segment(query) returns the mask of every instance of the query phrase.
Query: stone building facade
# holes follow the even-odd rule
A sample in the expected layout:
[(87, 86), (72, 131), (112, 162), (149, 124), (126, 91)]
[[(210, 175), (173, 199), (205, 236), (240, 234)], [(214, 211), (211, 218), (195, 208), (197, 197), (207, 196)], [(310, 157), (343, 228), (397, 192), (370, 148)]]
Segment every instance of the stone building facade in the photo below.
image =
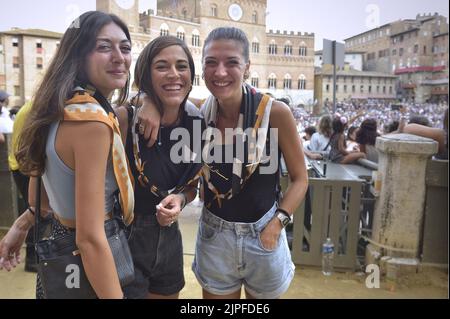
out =
[[(288, 97), (294, 105), (312, 103), (314, 86), (314, 33), (308, 33), (266, 30), (266, 0), (157, 0), (157, 12), (150, 10), (139, 14), (139, 0), (96, 0), (97, 10), (116, 14), (124, 20), (129, 27), (133, 43), (132, 55), (134, 61), (130, 72), (134, 75), (134, 65), (142, 49), (154, 38), (164, 34), (175, 35), (185, 40), (193, 55), (196, 69), (196, 73), (192, 95), (201, 98), (208, 96), (208, 91), (201, 77), (202, 72), (201, 63), (202, 48), (205, 38), (212, 29), (221, 26), (235, 26), (245, 31), (250, 42), (251, 73), (248, 82), (263, 91), (272, 93), (276, 97)], [(11, 95), (10, 106), (21, 105), (32, 97), (34, 91), (57, 48), (62, 34), (43, 30), (15, 30), (0, 32), (0, 89), (6, 89)]]
[[(389, 74), (370, 71), (360, 71), (350, 68), (348, 65), (343, 69), (336, 71), (336, 102), (364, 101), (369, 99), (386, 100), (384, 101), (394, 100), (396, 96), (395, 92), (395, 88), (397, 77)], [(333, 71), (331, 65), (324, 65), (321, 69), (317, 69), (315, 77), (315, 98), (318, 106), (332, 105), (333, 101)], [(320, 113), (321, 109), (317, 109), (314, 113)]]
[(9, 103), (10, 107), (20, 106), (32, 98), (35, 88), (40, 82), (44, 74), (46, 68), (49, 64), (59, 44), (62, 34), (45, 30), (35, 29), (13, 29), (9, 31), (0, 32), (0, 89), (5, 90), (10, 94)]
[(388, 73), (398, 75), (398, 81), (396, 87), (396, 93), (398, 98), (422, 103), (428, 101), (448, 100), (448, 24), (445, 17), (436, 13), (432, 14), (417, 15), (415, 19), (399, 20), (351, 37), (345, 40), (346, 49), (351, 50), (365, 51), (364, 70)]
[(206, 37), (211, 30), (220, 26), (235, 26), (245, 31), (250, 43), (250, 58), (251, 62), (249, 83), (263, 91), (272, 93), (275, 97), (288, 97), (294, 105), (312, 103), (314, 86), (314, 33), (308, 33), (280, 31), (266, 31), (266, 16), (267, 0), (226, 0), (222, 1), (212, 0), (157, 0), (157, 12), (151, 10), (138, 14), (138, 1), (127, 1), (131, 4), (125, 8), (118, 5), (121, 1), (107, 0), (97, 0), (97, 9), (116, 14), (126, 21), (130, 27), (133, 43), (133, 60), (135, 61), (141, 51), (149, 41), (163, 34), (170, 34), (184, 39), (189, 47), (193, 55), (196, 69), (196, 77), (193, 90), (191, 94), (197, 97), (206, 97), (208, 92), (201, 77), (202, 72), (201, 63), (202, 46)]

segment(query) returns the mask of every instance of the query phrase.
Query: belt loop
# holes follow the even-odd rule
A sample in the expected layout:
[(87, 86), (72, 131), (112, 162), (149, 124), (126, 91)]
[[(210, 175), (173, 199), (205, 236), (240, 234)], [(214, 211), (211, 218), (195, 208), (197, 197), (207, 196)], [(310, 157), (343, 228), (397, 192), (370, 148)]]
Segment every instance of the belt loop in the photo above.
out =
[(253, 237), (257, 237), (256, 223), (252, 223), (254, 224), (250, 224), (250, 227), (252, 234)]
[(225, 223), (223, 221), (219, 221), (219, 228), (218, 232), (221, 232), (223, 227), (223, 223)]

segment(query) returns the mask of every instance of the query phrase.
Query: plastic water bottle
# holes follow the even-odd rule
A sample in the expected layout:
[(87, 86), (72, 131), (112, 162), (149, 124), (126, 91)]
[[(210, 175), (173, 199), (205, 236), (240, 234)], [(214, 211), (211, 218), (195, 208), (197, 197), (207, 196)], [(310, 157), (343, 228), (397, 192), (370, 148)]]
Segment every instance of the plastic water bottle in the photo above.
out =
[(330, 238), (327, 238), (322, 247), (322, 271), (324, 275), (329, 276), (333, 273), (333, 269), (334, 249), (334, 245)]

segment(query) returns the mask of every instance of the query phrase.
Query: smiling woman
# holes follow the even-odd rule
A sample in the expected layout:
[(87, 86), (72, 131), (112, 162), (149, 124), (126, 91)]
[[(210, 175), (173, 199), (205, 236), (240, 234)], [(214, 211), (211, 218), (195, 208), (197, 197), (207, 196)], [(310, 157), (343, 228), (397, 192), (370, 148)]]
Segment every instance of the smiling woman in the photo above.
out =
[[(131, 182), (126, 169), (126, 159), (114, 113), (109, 99), (116, 90), (120, 90), (119, 103), (123, 103), (127, 97), (129, 77), (128, 73), (131, 62), (131, 37), (125, 24), (116, 16), (92, 10), (77, 18), (77, 27), (71, 27), (65, 32), (58, 50), (38, 89), (18, 143), (17, 160), (22, 172), (34, 176), (42, 176), (45, 190), (42, 194), (42, 213), (49, 214), (52, 208), (53, 224), (50, 239), (43, 241), (54, 247), (65, 243), (78, 248), (87, 278), (98, 298), (122, 298), (123, 294), (114, 258), (106, 236), (106, 227), (120, 228), (114, 213), (115, 193), (120, 189), (120, 201), (122, 205), (121, 219), (128, 224), (132, 221), (134, 201)], [(8, 271), (17, 264), (22, 241), (34, 221), (34, 209), (30, 208), (18, 218), (8, 233), (0, 243), (0, 268), (5, 267)], [(64, 285), (64, 279), (58, 288), (53, 290), (39, 280), (44, 271), (52, 283), (64, 277), (66, 273), (53, 273), (40, 262), (41, 271), (38, 277), (37, 298), (45, 298), (51, 295), (63, 298), (75, 292)], [(34, 206), (37, 181), (33, 176), (30, 181), (29, 204)], [(78, 298), (88, 298), (92, 294), (77, 296)]]
[[(199, 110), (186, 100), (191, 90), (195, 72), (193, 58), (184, 41), (172, 36), (162, 36), (155, 39), (146, 46), (138, 58), (135, 71), (135, 83), (140, 93), (145, 93), (157, 107), (163, 124), (159, 129), (159, 142), (150, 148), (146, 148), (146, 142), (142, 135), (142, 128), (136, 129), (137, 124), (136, 107), (132, 106), (118, 108), (117, 110), (124, 139), (126, 143), (127, 156), (136, 182), (135, 189), (135, 220), (132, 226), (132, 235), (129, 242), (136, 266), (136, 280), (125, 289), (128, 298), (163, 298), (168, 299), (177, 298), (185, 283), (183, 269), (183, 254), (181, 234), (177, 222), (179, 214), (186, 204), (195, 198), (199, 171), (201, 167), (201, 161), (191, 157), (181, 163), (176, 163), (171, 157), (171, 151), (174, 144), (197, 154), (201, 151), (195, 149), (195, 145), (201, 146), (194, 138), (194, 127), (204, 127)], [(172, 139), (172, 135), (181, 129), (189, 132), (187, 140)]]

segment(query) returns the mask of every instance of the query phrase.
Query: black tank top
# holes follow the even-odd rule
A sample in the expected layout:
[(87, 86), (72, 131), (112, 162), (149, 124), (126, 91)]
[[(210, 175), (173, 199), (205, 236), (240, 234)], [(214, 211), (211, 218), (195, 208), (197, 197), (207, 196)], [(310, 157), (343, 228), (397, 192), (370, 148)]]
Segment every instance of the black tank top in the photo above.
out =
[[(184, 174), (189, 164), (185, 163), (173, 163), (170, 157), (171, 148), (181, 140), (181, 136), (178, 140), (171, 140), (170, 135), (173, 130), (179, 127), (186, 127), (187, 117), (186, 113), (182, 111), (182, 117), (179, 125), (168, 127), (161, 127), (159, 133), (157, 142), (150, 148), (147, 147), (147, 141), (141, 136), (139, 136), (139, 145), (142, 162), (147, 162), (144, 168), (144, 173), (149, 180), (151, 185), (156, 185), (161, 191), (167, 191), (172, 189), (177, 186), (181, 176)], [(137, 179), (139, 174), (134, 161), (132, 134), (130, 125), (129, 125), (126, 144), (126, 153), (135, 182), (134, 196), (135, 198), (135, 206), (134, 210), (135, 214), (156, 214), (156, 207), (162, 199), (151, 192), (148, 186), (144, 188), (140, 184)], [(130, 118), (130, 109), (128, 115)]]
[[(248, 179), (239, 193), (228, 200), (222, 199), (222, 205), (220, 208), (217, 200), (213, 200), (215, 195), (206, 185), (204, 186), (205, 200), (205, 205), (212, 204), (208, 209), (217, 216), (227, 221), (234, 222), (252, 223), (258, 221), (274, 204), (277, 199), (278, 194), (279, 172), (279, 166), (278, 164), (276, 173), (272, 174), (260, 174), (260, 167), (258, 167), (249, 179)], [(224, 145), (222, 148), (222, 163), (210, 163), (210, 181), (221, 194), (226, 193), (230, 188), (232, 184), (232, 163), (225, 163), (225, 153), (226, 149), (234, 148), (234, 145)], [(280, 163), (281, 152), (278, 148), (278, 163)], [(269, 149), (269, 137), (267, 137), (266, 149)], [(271, 154), (271, 161), (273, 161), (275, 154)], [(269, 166), (270, 163), (266, 163), (259, 166)], [(218, 172), (213, 172), (213, 170), (218, 170)]]

